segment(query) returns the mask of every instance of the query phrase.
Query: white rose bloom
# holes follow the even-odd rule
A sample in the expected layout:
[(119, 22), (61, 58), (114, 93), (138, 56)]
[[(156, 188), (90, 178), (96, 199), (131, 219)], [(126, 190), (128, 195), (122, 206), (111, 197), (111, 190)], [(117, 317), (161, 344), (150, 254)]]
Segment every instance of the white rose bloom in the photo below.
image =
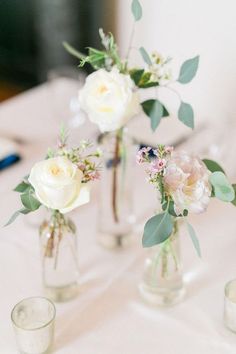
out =
[(81, 183), (83, 175), (82, 171), (79, 170), (78, 167), (65, 157), (55, 157), (36, 163), (31, 170), (29, 181), (34, 188), (37, 199), (44, 205), (49, 208), (58, 210), (64, 214), (88, 202), (90, 195), (88, 186)]
[(79, 100), (81, 107), (87, 114), (89, 118), (92, 122), (97, 124), (102, 132), (114, 131), (122, 127), (134, 116), (140, 111), (140, 106), (138, 93), (134, 91), (134, 84), (130, 76), (119, 73), (116, 67), (109, 72), (103, 69), (96, 71), (88, 76), (84, 86), (79, 93)]
[(204, 163), (197, 157), (188, 155), (184, 152), (177, 153), (173, 153), (166, 167), (164, 178), (165, 187), (172, 197), (174, 202), (175, 210), (178, 215), (183, 213), (184, 209), (188, 210), (191, 213), (200, 213), (205, 211), (209, 203), (211, 194), (211, 185), (209, 182), (209, 177), (210, 173)]

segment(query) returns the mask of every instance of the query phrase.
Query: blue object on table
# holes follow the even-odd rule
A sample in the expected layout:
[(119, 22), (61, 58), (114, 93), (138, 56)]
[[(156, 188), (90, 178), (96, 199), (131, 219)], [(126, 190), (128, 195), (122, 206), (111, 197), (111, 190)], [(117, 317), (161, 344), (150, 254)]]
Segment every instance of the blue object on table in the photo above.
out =
[(21, 158), (20, 157), (18, 154), (12, 154), (10, 155), (9, 155), (1, 160), (0, 161), (0, 171), (14, 164), (19, 161), (20, 161)]

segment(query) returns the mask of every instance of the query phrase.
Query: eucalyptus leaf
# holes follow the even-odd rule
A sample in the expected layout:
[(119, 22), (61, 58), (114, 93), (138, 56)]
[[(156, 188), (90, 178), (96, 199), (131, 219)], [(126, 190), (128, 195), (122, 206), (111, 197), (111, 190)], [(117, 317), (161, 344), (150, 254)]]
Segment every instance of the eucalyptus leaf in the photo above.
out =
[(189, 127), (193, 129), (194, 127), (194, 113), (191, 105), (182, 101), (179, 108), (178, 113), (178, 119), (184, 124)]
[(27, 193), (21, 194), (21, 201), (25, 208), (31, 211), (35, 211), (36, 210), (40, 207), (41, 203), (34, 197), (32, 193), (28, 192), (30, 193)]
[(152, 62), (149, 55), (145, 49), (144, 47), (140, 47), (139, 50), (141, 55), (143, 59), (146, 63), (146, 64), (151, 65), (152, 65)]
[(199, 60), (199, 56), (197, 56), (195, 57), (185, 61), (182, 65), (180, 71), (179, 77), (178, 78), (178, 82), (185, 84), (189, 83), (194, 77), (195, 76), (198, 69)]
[(236, 184), (233, 184), (232, 186), (234, 190), (235, 194), (235, 197), (233, 201), (232, 202), (233, 205), (236, 206)]
[(142, 17), (142, 8), (140, 3), (139, 0), (133, 0), (131, 6), (132, 13), (134, 17), (135, 21), (139, 21)]
[(188, 223), (187, 222), (187, 227), (189, 235), (192, 241), (196, 251), (199, 257), (201, 257), (201, 253), (200, 244), (195, 232), (195, 231), (192, 226)]
[(203, 161), (209, 171), (212, 172), (220, 171), (224, 173), (224, 171), (222, 167), (216, 162), (214, 160), (206, 159), (201, 160)]
[(23, 193), (31, 188), (31, 185), (23, 181), (15, 187), (14, 191), (21, 193)]
[(212, 185), (214, 189), (214, 193), (215, 197), (225, 202), (233, 202), (235, 198), (235, 191), (233, 187), (228, 180), (224, 173), (220, 171), (215, 171), (217, 172), (213, 172), (210, 176), (210, 182)]
[(162, 103), (159, 100), (151, 99), (141, 103), (143, 109), (145, 113), (151, 120), (151, 127), (154, 132), (158, 126), (160, 122), (162, 117), (165, 117), (169, 115), (169, 113)]
[(7, 226), (14, 222), (17, 217), (21, 214), (27, 214), (31, 212), (30, 210), (23, 208), (15, 212), (4, 226)]
[(155, 245), (159, 244), (165, 241), (172, 233), (173, 228), (173, 224), (172, 217), (166, 212), (162, 213), (154, 216), (146, 222), (144, 229), (144, 232), (142, 241), (143, 247), (151, 247)]
[(165, 211), (167, 208), (168, 205), (168, 210), (167, 210), (169, 214), (175, 217), (177, 217), (178, 216), (175, 211), (174, 206), (174, 202), (172, 200), (168, 202), (167, 199), (162, 205), (163, 210)]

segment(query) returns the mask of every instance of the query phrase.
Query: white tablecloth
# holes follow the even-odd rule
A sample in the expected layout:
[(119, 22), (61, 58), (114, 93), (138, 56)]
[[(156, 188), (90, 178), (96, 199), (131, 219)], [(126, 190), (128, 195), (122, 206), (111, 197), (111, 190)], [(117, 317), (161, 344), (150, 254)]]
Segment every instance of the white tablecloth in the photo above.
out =
[[(203, 256), (202, 260), (198, 259), (187, 235), (182, 233), (182, 248), (187, 294), (183, 302), (173, 308), (159, 309), (150, 307), (143, 303), (139, 296), (137, 286), (141, 278), (145, 252), (141, 246), (142, 226), (137, 226), (137, 235), (132, 247), (119, 251), (109, 251), (101, 248), (96, 242), (97, 183), (93, 191), (92, 202), (88, 205), (80, 208), (73, 216), (78, 226), (80, 267), (81, 273), (81, 292), (78, 298), (70, 302), (56, 305), (57, 311), (55, 353), (60, 354), (208, 354), (236, 354), (236, 336), (224, 328), (222, 317), (223, 311), (223, 291), (225, 283), (236, 276), (236, 211), (233, 206), (213, 201), (206, 213), (191, 220), (200, 239)], [(48, 146), (52, 146), (55, 138), (58, 121), (54, 120), (47, 93), (47, 86), (43, 85), (2, 104), (0, 108), (0, 135), (21, 138), (24, 142), (20, 147), (23, 158), (22, 162), (0, 173), (0, 225), (4, 224), (8, 218), (19, 206), (18, 195), (11, 191), (24, 175), (28, 172), (34, 161), (42, 159)], [(29, 226), (24, 217), (19, 217), (12, 226), (0, 229), (0, 354), (13, 354), (17, 353), (10, 317), (12, 306), (23, 298), (42, 294), (37, 229)], [(150, 215), (155, 205), (155, 194), (151, 186), (145, 184), (143, 172), (137, 167), (135, 183), (136, 210), (141, 219)], [(87, 123), (76, 132), (78, 137), (93, 137), (97, 134), (95, 127)]]

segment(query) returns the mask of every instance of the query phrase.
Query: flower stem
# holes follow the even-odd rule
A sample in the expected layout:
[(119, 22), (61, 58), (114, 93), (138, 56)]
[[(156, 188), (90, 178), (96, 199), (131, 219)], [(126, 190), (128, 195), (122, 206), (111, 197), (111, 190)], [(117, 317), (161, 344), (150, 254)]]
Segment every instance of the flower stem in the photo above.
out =
[(119, 130), (116, 134), (115, 147), (113, 162), (113, 168), (112, 187), (112, 203), (113, 217), (115, 222), (118, 223), (119, 221), (117, 206), (117, 192), (118, 184), (117, 186), (118, 172), (119, 157), (120, 143), (120, 137)]

